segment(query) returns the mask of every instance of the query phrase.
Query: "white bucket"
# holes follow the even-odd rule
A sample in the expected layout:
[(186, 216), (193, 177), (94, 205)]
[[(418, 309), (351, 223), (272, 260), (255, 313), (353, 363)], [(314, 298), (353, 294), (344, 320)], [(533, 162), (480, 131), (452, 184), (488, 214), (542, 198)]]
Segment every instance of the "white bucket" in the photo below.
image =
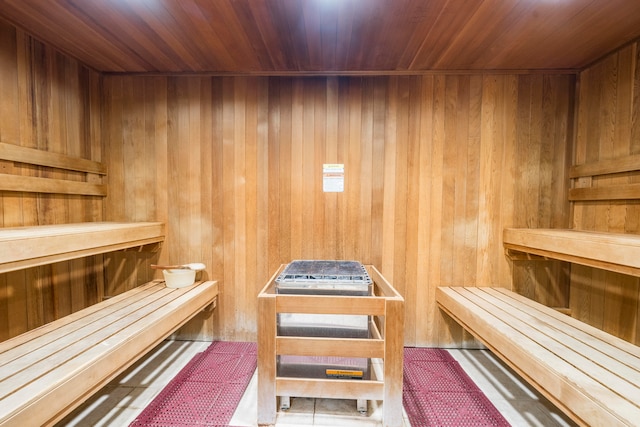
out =
[(180, 288), (192, 285), (195, 281), (196, 271), (189, 269), (173, 269), (171, 270), (163, 270), (163, 274), (165, 281), (167, 287), (172, 288)]

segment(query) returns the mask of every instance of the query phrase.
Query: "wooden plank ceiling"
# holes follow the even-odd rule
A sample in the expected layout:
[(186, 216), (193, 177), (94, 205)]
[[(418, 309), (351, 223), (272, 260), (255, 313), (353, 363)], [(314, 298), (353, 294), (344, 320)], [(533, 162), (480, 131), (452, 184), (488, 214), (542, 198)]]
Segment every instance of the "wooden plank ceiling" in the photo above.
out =
[(31, 34), (99, 71), (106, 72), (285, 74), (294, 73), (391, 73), (468, 70), (524, 70), (581, 69), (610, 51), (640, 36), (640, 2), (634, 0), (287, 0), (0, 0), (0, 16)]

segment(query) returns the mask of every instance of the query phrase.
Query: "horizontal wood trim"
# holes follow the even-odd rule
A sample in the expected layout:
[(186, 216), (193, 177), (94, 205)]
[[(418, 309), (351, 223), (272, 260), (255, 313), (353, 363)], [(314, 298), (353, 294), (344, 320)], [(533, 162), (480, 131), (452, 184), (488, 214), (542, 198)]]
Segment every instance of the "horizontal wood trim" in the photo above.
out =
[(522, 229), (506, 228), (503, 234), (503, 241), (506, 249), (528, 253), (550, 258), (566, 261), (636, 276), (640, 276), (640, 235), (557, 229)]
[(28, 227), (0, 228), (0, 273), (71, 259), (137, 246), (164, 241), (164, 224), (157, 222), (127, 223), (113, 223), (98, 222), (94, 223), (68, 224)]
[(342, 399), (352, 399), (383, 400), (384, 383), (380, 381), (349, 380), (329, 379), (290, 378), (276, 377), (276, 395), (281, 396), (310, 397)]
[(330, 296), (308, 295), (278, 295), (276, 298), (276, 311), (279, 313), (298, 313), (321, 314), (338, 314), (361, 315), (385, 315), (385, 299), (378, 297), (354, 296)]
[[(331, 70), (297, 71), (235, 71), (229, 72), (217, 71), (193, 72), (104, 72), (104, 76), (121, 77), (197, 77), (201, 78), (216, 77), (369, 77), (392, 76), (440, 76), (444, 75), (465, 76), (478, 75), (478, 70), (454, 69), (439, 69), (437, 70)], [(570, 68), (558, 69), (553, 68), (545, 69), (537, 69), (513, 69), (503, 70), (497, 69), (483, 70), (482, 74), (486, 76), (519, 75), (577, 75), (581, 69)]]
[(371, 339), (321, 338), (297, 337), (276, 337), (276, 353), (286, 355), (309, 356), (350, 357), (373, 358), (384, 358), (385, 354), (384, 345), (384, 340)]
[(106, 166), (102, 163), (82, 158), (68, 156), (63, 154), (56, 153), (0, 142), (0, 159), (5, 160), (34, 165), (51, 167), (61, 169), (82, 172), (94, 173), (102, 175), (106, 175), (107, 171)]
[(0, 174), (0, 191), (27, 192), (77, 195), (98, 196), (107, 196), (107, 189), (106, 185), (75, 181), (63, 180), (38, 177), (22, 176), (7, 174)]
[(575, 165), (570, 168), (569, 173), (569, 178), (576, 178), (612, 174), (640, 170), (640, 155), (631, 155), (619, 158), (603, 160), (596, 162), (587, 163), (580, 165)]
[(586, 201), (609, 200), (633, 200), (640, 199), (640, 183), (633, 184), (625, 184), (613, 186), (599, 187), (576, 188), (570, 189), (569, 196), (569, 200), (574, 201)]

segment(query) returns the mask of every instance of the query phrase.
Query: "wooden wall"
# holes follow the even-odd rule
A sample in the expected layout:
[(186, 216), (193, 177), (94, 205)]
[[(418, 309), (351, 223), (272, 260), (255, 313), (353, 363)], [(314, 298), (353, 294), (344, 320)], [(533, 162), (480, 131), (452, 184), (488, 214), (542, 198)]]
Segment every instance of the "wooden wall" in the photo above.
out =
[[(625, 47), (595, 64), (579, 75), (579, 100), (574, 162), (579, 164), (640, 154), (640, 43), (636, 42)], [(571, 271), (571, 307), (575, 317), (636, 344), (640, 344), (640, 279), (620, 274), (574, 265)], [(640, 234), (640, 201), (599, 202), (574, 202), (572, 224), (575, 229)], [(640, 182), (640, 174), (629, 173), (600, 178), (595, 186)]]
[[(102, 154), (100, 135), (100, 76), (18, 31), (13, 27), (0, 20), (0, 142), (18, 145), (100, 161)], [(98, 300), (102, 279), (102, 261), (98, 256), (5, 274), (0, 274), (0, 341), (76, 310)], [(93, 197), (42, 195), (30, 193), (0, 192), (0, 227), (65, 223), (102, 220), (103, 216), (102, 199)], [(40, 176), (74, 180), (73, 174), (0, 160), (0, 173)]]
[[(436, 285), (511, 285), (522, 294), (553, 306), (569, 305), (575, 317), (635, 343), (640, 343), (640, 281), (635, 278), (574, 265), (506, 261), (501, 244), (502, 227), (560, 227), (633, 233), (640, 233), (640, 202), (576, 202), (568, 209), (566, 165), (640, 153), (640, 67), (638, 43), (630, 44), (581, 73), (574, 97), (574, 77), (567, 75), (437, 75), (416, 77), (315, 78), (102, 77), (0, 21), (0, 141), (107, 162), (109, 193), (105, 204), (100, 198), (0, 192), (0, 227), (103, 220), (166, 220), (169, 234), (160, 256), (166, 262), (202, 261), (208, 264), (207, 274), (223, 283), (222, 301), (212, 320), (203, 318), (183, 330), (180, 336), (195, 338), (255, 339), (255, 295), (278, 265), (299, 258), (352, 258), (378, 266), (407, 299), (407, 345), (474, 345), (473, 341), (436, 310), (433, 296)], [(126, 253), (75, 261), (0, 275), (0, 341), (152, 278), (148, 265), (158, 254)], [(346, 193), (322, 194), (322, 163), (345, 163)], [(0, 161), (0, 172), (68, 177), (57, 171)], [(610, 182), (638, 182), (638, 175), (628, 174), (604, 178)]]
[[(411, 345), (474, 346), (474, 342), (435, 308), (434, 291), (437, 285), (509, 285), (538, 300), (562, 304), (563, 266), (539, 269), (534, 264), (506, 262), (501, 243), (501, 230), (507, 226), (560, 227), (569, 225), (566, 172), (571, 146), (575, 78), (570, 75), (439, 75), (404, 77), (292, 78), (101, 76), (0, 22), (0, 141), (102, 161), (108, 165), (108, 198), (0, 193), (0, 226), (11, 226), (106, 220), (160, 220), (168, 223), (168, 236), (160, 254), (160, 262), (204, 261), (210, 278), (221, 280), (223, 294), (213, 319), (203, 318), (189, 324), (179, 335), (186, 338), (256, 339), (256, 294), (279, 264), (302, 258), (355, 259), (378, 266), (407, 299), (406, 344)], [(0, 341), (134, 286), (154, 276), (147, 265), (159, 255), (125, 252), (0, 275)], [(322, 163), (345, 163), (345, 193), (322, 193)], [(1, 162), (2, 172), (25, 174), (61, 174), (57, 171), (31, 169), (15, 163)]]
[[(221, 281), (222, 297), (211, 324), (198, 331), (186, 331), (186, 336), (214, 335), (223, 339), (254, 340), (256, 336), (256, 295), (277, 267), (294, 259), (354, 259), (377, 266), (406, 298), (406, 344), (411, 345), (474, 345), (473, 341), (437, 310), (433, 295), (437, 285), (511, 285), (513, 268), (526, 270), (506, 262), (500, 235), (505, 226), (555, 227), (569, 225), (566, 172), (571, 135), (575, 78), (569, 75), (433, 75), (409, 77), (290, 78), (262, 77), (104, 77), (103, 136), (105, 158), (110, 169), (106, 216), (110, 220), (162, 220), (168, 223), (168, 235), (160, 260), (173, 263), (206, 262), (208, 276)], [(345, 193), (322, 193), (322, 163), (345, 164)]]

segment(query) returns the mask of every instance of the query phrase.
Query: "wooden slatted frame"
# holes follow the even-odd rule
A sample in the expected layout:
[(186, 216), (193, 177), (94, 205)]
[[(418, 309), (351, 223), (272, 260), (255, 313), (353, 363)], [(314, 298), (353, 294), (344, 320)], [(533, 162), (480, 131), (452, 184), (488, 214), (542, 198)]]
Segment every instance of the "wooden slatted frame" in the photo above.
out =
[(569, 192), (569, 201), (575, 201), (616, 200), (633, 200), (640, 199), (640, 184), (635, 183), (623, 184), (613, 186), (591, 187), (593, 177), (630, 172), (636, 172), (640, 171), (640, 155), (632, 155), (619, 158), (603, 160), (596, 162), (572, 166), (569, 172), (569, 177), (574, 180), (574, 185), (589, 185), (571, 188)]
[(9, 174), (0, 174), (0, 191), (26, 192), (101, 196), (107, 196), (107, 186), (98, 182), (90, 182), (94, 179), (100, 180), (102, 175), (106, 175), (106, 168), (103, 163), (76, 157), (0, 142), (0, 160), (6, 160), (36, 166), (42, 166), (94, 175), (96, 178), (87, 177), (87, 181), (77, 181), (44, 177), (24, 176)]
[(162, 281), (154, 281), (7, 341), (0, 344), (0, 425), (52, 425), (67, 414), (151, 349), (198, 313), (208, 307), (215, 307), (218, 291), (217, 282), (209, 281), (178, 289), (167, 288)]
[(629, 343), (503, 288), (469, 288), (439, 287), (436, 293), (437, 303), (441, 308), (579, 424), (586, 425), (630, 426), (635, 424), (640, 417), (640, 402), (636, 399), (640, 394), (640, 349)]
[[(374, 283), (374, 297), (361, 297), (302, 295), (275, 295), (275, 279), (285, 266), (283, 265), (271, 278), (258, 297), (258, 425), (272, 425), (276, 422), (277, 396), (314, 397), (383, 400), (383, 424), (390, 427), (402, 425), (402, 370), (404, 335), (404, 300), (374, 266), (365, 266)], [(349, 380), (276, 377), (276, 359), (278, 354), (299, 355), (362, 357), (383, 360), (383, 377), (370, 380)], [(371, 321), (372, 339), (354, 339), (287, 337), (277, 335), (277, 314), (288, 312), (322, 314), (367, 314), (377, 321)]]

